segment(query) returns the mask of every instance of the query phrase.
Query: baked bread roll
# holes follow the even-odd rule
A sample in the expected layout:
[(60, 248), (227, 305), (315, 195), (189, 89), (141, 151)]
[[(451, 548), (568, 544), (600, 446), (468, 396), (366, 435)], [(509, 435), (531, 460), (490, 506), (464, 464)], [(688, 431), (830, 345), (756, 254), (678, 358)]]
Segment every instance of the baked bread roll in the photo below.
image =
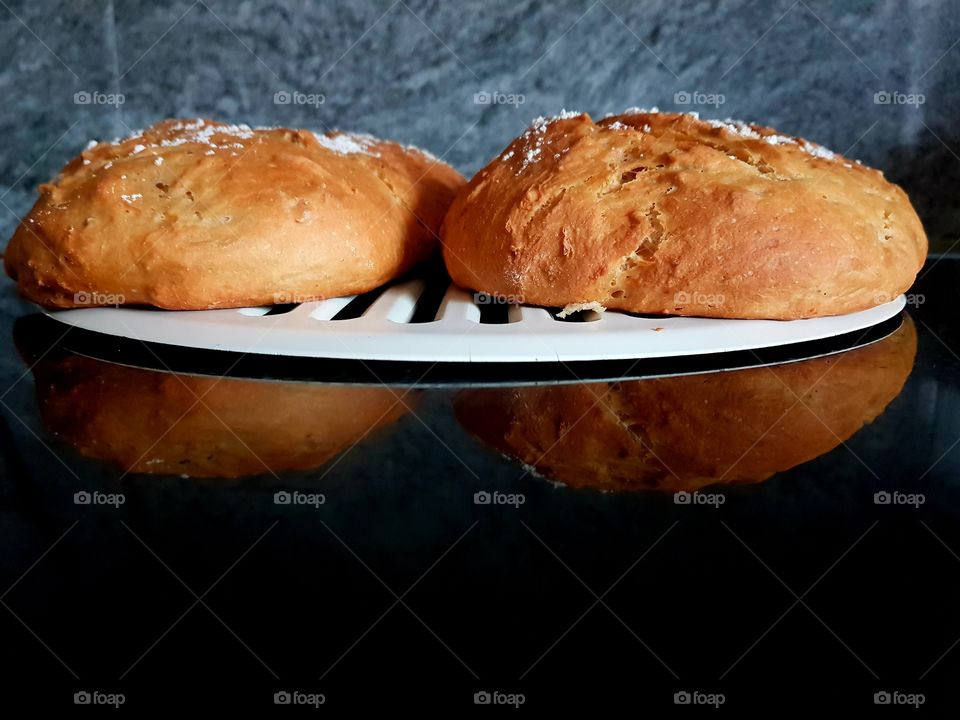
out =
[(917, 345), (916, 330), (908, 315), (902, 326), (892, 335), (876, 343), (840, 354), (782, 365), (700, 375), (621, 382), (537, 387), (472, 389), (463, 392), (455, 399), (455, 413), (460, 423), (482, 441), (547, 478), (573, 487), (612, 491), (692, 491), (715, 484), (756, 483), (829, 452), (878, 416), (901, 391), (912, 369)]
[(33, 367), (39, 410), (45, 427), (84, 456), (113, 463), (124, 472), (226, 478), (307, 470), (319, 467), (407, 413), (417, 397), (382, 387), (352, 387), (172, 374), (118, 365), (70, 354), (62, 358), (42, 357)]
[(564, 307), (571, 312), (584, 307), (616, 309), (639, 313), (736, 318), (794, 319), (859, 311), (893, 299), (911, 285), (927, 254), (925, 232), (905, 193), (873, 170), (800, 138), (787, 137), (760, 126), (700, 119), (694, 114), (630, 111), (595, 122), (586, 114), (565, 113), (556, 119), (539, 119), (462, 189), (447, 214), (442, 231), (443, 255), (452, 279), (461, 286), (531, 304)]
[(53, 308), (105, 304), (145, 304), (171, 309), (203, 309), (297, 302), (369, 291), (402, 273), (434, 252), (436, 233), (456, 189), (465, 181), (455, 170), (423, 152), (367, 136), (285, 129), (258, 129), (201, 120), (166, 120), (135, 136), (112, 143), (94, 143), (69, 163), (52, 183), (40, 186), (40, 199), (18, 227), (5, 253), (5, 268), (27, 299)]

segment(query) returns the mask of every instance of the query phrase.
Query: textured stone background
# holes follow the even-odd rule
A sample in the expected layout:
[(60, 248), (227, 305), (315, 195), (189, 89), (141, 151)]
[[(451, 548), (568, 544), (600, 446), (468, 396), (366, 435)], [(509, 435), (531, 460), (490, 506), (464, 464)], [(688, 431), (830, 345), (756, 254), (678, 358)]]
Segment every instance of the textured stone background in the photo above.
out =
[[(741, 117), (805, 136), (879, 167), (908, 190), (940, 250), (949, 250), (960, 232), (957, 185), (960, 174), (960, 129), (955, 121), (960, 107), (960, 3), (956, 0), (787, 0), (748, 2), (578, 0), (561, 2), (374, 0), (347, 2), (183, 0), (173, 2), (6, 0), (0, 4), (0, 132), (0, 235), (6, 238), (33, 200), (36, 184), (48, 178), (91, 138), (111, 138), (165, 117), (199, 115), (252, 123), (360, 130), (422, 145), (469, 174), (478, 169), (536, 116), (570, 108), (602, 114), (635, 105), (697, 110), (709, 117)], [(875, 104), (876, 92), (923, 93), (924, 104)], [(74, 102), (77, 92), (123, 93), (123, 105)], [(724, 104), (677, 104), (677, 92), (723, 95)], [(323, 96), (323, 104), (275, 103), (278, 91)], [(522, 96), (523, 104), (476, 103), (477, 92)]]

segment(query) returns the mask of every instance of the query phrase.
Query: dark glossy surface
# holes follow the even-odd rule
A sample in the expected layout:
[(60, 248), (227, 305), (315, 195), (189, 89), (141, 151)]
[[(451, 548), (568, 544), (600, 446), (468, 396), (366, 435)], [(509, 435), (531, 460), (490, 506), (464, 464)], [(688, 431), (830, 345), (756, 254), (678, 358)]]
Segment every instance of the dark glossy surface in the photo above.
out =
[[(526, 708), (605, 707), (625, 703), (637, 710), (674, 709), (674, 692), (724, 693), (727, 713), (760, 707), (850, 708), (870, 714), (876, 691), (923, 692), (927, 711), (956, 712), (960, 627), (960, 544), (958, 334), (953, 307), (960, 261), (929, 263), (904, 326), (882, 341), (841, 354), (780, 366), (674, 378), (508, 388), (337, 386), (181, 375), (124, 367), (66, 352), (69, 340), (29, 322), (18, 324), (17, 345), (33, 366), (29, 371), (13, 343), (12, 319), (31, 311), (4, 290), (3, 413), (0, 491), (2, 664), (5, 692), (36, 708), (71, 707), (76, 691), (123, 692), (128, 712), (158, 705), (273, 710), (273, 694), (282, 690), (324, 693), (328, 710), (374, 706), (471, 708), (475, 691), (523, 692)], [(704, 491), (721, 506), (676, 504), (672, 491), (708, 485), (727, 480)], [(74, 504), (80, 491), (124, 494), (120, 507)], [(325, 496), (320, 507), (275, 504), (282, 490)], [(923, 495), (920, 507), (874, 504), (880, 491)], [(476, 492), (524, 496), (521, 506), (475, 504)], [(504, 423), (525, 418), (522, 431)]]

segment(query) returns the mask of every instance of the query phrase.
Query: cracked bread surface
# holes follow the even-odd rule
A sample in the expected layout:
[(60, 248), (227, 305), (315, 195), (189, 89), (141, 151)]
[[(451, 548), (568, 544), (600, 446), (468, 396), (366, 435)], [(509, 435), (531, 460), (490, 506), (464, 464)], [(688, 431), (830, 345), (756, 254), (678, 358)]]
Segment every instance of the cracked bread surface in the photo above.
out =
[(516, 297), (529, 304), (564, 307), (591, 303), (637, 313), (756, 319), (793, 319), (855, 312), (889, 301), (908, 289), (927, 255), (927, 238), (907, 195), (878, 172), (801, 138), (782, 135), (769, 128), (732, 121), (701, 120), (697, 115), (633, 110), (595, 122), (586, 114), (566, 112), (554, 119), (539, 119), (461, 190), (446, 216), (441, 235), (445, 262), (455, 283), (487, 293)]
[(92, 143), (66, 166), (53, 182), (40, 186), (40, 199), (19, 225), (5, 252), (5, 268), (28, 300), (50, 307), (74, 307), (100, 303), (149, 305), (171, 309), (206, 309), (297, 302), (366, 292), (399, 275), (434, 252), (440, 223), (463, 178), (453, 169), (424, 152), (364, 135), (279, 128), (260, 129), (196, 119), (164, 121), (126, 139), (108, 143)]

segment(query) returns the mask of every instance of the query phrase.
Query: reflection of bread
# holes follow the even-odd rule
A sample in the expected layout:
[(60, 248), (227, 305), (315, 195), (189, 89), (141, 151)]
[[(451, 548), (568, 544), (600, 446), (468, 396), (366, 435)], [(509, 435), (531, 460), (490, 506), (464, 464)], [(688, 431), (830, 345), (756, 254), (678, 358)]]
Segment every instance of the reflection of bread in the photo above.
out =
[(521, 461), (545, 476), (571, 486), (613, 490), (692, 490), (715, 483), (753, 483), (826, 453), (878, 416), (901, 390), (911, 370), (916, 349), (916, 331), (908, 317), (902, 327), (891, 336), (875, 344), (838, 355), (771, 367), (671, 378), (584, 385), (467, 390), (456, 398), (456, 417), (471, 432), (500, 451)]
[(43, 305), (64, 307), (95, 304), (149, 304), (171, 309), (200, 309), (293, 302), (367, 291), (400, 274), (435, 251), (437, 230), (462, 177), (448, 166), (422, 152), (367, 136), (284, 129), (253, 129), (201, 120), (166, 121), (121, 142), (94, 144), (67, 165), (56, 180), (40, 187), (41, 197), (14, 234), (5, 256), (5, 267), (25, 297)]
[(460, 191), (445, 219), (442, 234), (445, 262), (454, 281), (468, 288), (522, 299), (527, 303), (550, 306), (598, 303), (608, 308), (637, 312), (717, 317), (786, 319), (856, 312), (896, 297), (910, 286), (928, 250), (925, 232), (905, 193), (878, 173), (805, 140), (781, 135), (768, 128), (740, 123), (699, 120), (695, 115), (637, 111), (594, 122), (585, 114), (568, 113), (554, 120), (539, 119)]
[(397, 395), (384, 387), (342, 387), (178, 375), (119, 366), (78, 356), (70, 356), (60, 361), (41, 361), (34, 369), (40, 412), (46, 426), (86, 456), (111, 461), (130, 473), (183, 474), (198, 477), (233, 477), (317, 468), (379, 428), (389, 425), (406, 412)]

